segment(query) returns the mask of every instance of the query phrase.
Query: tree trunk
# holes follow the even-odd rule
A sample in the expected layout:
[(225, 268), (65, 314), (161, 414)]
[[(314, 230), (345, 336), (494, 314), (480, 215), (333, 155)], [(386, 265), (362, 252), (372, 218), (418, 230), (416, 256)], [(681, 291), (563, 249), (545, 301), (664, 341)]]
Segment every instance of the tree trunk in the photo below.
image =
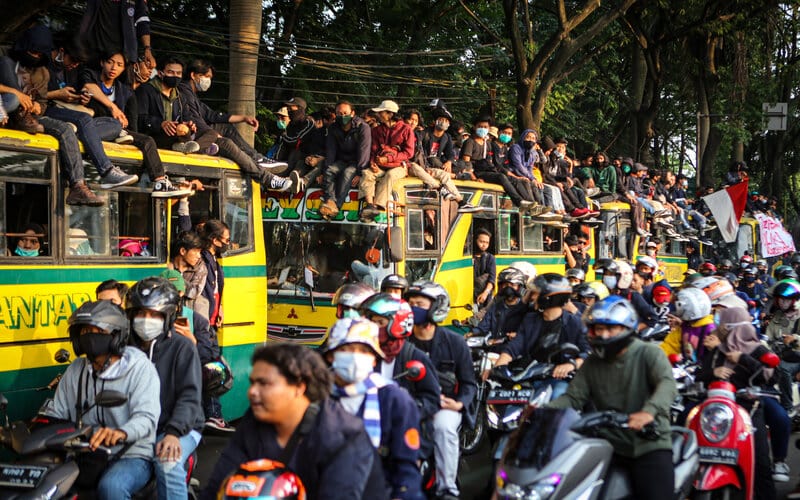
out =
[[(236, 79), (231, 79), (229, 94), (229, 113), (255, 116), (255, 97), (262, 18), (262, 3), (258, 0), (230, 0), (230, 63), (229, 70), (231, 75), (237, 75)], [(238, 124), (239, 131), (246, 140), (252, 145), (254, 140), (254, 129), (246, 124)]]

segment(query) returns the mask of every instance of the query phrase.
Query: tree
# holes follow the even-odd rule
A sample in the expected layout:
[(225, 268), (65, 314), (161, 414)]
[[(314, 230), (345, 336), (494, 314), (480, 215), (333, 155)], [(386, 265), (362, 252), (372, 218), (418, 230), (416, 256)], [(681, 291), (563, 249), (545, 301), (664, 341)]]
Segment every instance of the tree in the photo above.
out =
[[(229, 109), (231, 113), (238, 114), (255, 115), (255, 103), (259, 48), (261, 37), (262, 5), (261, 0), (230, 0), (230, 73), (237, 75), (237, 83), (230, 86), (229, 97)], [(238, 129), (245, 139), (252, 144), (254, 139), (254, 133), (251, 127), (240, 124)]]
[(3, 9), (3, 17), (2, 30), (0, 30), (0, 44), (12, 42), (16, 37), (19, 32), (25, 29), (32, 19), (43, 13), (52, 7), (62, 4), (65, 0), (29, 0), (22, 2), (5, 2)]

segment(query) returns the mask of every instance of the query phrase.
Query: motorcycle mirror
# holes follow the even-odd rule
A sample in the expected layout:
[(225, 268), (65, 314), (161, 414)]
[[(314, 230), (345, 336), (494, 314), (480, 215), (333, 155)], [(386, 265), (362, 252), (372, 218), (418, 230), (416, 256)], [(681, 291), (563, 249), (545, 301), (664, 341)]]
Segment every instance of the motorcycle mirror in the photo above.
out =
[(668, 358), (671, 365), (674, 366), (681, 362), (682, 358), (681, 354), (673, 353), (668, 355)]
[(110, 408), (122, 406), (124, 404), (128, 401), (127, 396), (122, 392), (110, 390), (104, 390), (97, 394), (95, 398), (96, 404), (101, 407)]
[(550, 359), (562, 358), (563, 359), (574, 359), (579, 355), (580, 351), (578, 347), (574, 344), (570, 343), (563, 343), (551, 354)]
[(70, 361), (70, 352), (63, 348), (58, 350), (55, 354), (54, 359), (56, 362), (61, 364), (66, 363)]
[(424, 379), (426, 375), (426, 369), (425, 365), (421, 362), (416, 360), (412, 360), (407, 362), (405, 366), (406, 370), (405, 378), (413, 382), (418, 382)]

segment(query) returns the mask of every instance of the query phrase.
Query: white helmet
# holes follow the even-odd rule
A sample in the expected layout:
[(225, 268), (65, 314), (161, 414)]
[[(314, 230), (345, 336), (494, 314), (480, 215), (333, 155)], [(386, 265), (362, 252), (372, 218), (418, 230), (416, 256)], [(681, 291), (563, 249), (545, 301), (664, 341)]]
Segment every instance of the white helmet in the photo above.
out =
[(689, 287), (680, 290), (676, 295), (675, 302), (675, 314), (685, 321), (695, 321), (711, 314), (711, 301), (708, 295), (700, 289)]
[(628, 262), (621, 260), (614, 261), (617, 263), (619, 268), (618, 275), (618, 279), (617, 288), (622, 289), (629, 289), (632, 283), (634, 273), (632, 268)]
[(508, 266), (518, 270), (522, 272), (525, 276), (525, 283), (532, 283), (532, 281), (538, 274), (535, 266), (529, 262), (523, 261), (515, 261)]

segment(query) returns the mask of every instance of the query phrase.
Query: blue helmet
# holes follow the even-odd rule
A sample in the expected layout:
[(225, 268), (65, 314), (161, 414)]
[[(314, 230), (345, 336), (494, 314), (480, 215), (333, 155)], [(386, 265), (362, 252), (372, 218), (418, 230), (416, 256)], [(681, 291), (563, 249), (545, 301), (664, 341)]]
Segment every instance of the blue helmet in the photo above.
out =
[[(596, 302), (586, 314), (586, 323), (589, 328), (588, 340), (595, 354), (602, 359), (613, 360), (619, 352), (630, 344), (639, 321), (635, 310), (628, 300), (616, 295), (612, 295), (604, 299)], [(595, 335), (594, 325), (621, 326), (625, 329), (615, 336), (606, 338)]]

